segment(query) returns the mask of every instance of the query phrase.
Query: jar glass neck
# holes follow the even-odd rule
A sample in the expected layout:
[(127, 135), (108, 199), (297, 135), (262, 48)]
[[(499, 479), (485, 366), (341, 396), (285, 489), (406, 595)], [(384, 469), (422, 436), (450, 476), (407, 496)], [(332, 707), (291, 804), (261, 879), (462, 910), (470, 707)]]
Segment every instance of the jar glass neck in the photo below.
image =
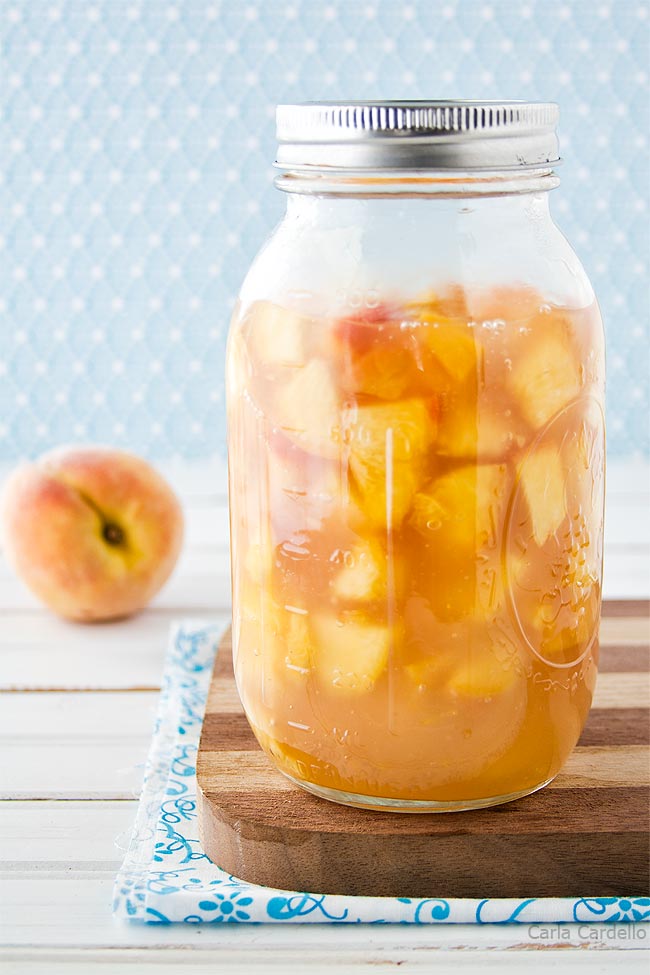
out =
[(555, 188), (560, 182), (553, 169), (548, 169), (465, 173), (457, 171), (441, 172), (367, 172), (314, 170), (310, 171), (284, 171), (274, 179), (276, 187), (290, 194), (365, 197), (430, 197), (465, 198), (492, 196), (510, 196), (544, 192)]

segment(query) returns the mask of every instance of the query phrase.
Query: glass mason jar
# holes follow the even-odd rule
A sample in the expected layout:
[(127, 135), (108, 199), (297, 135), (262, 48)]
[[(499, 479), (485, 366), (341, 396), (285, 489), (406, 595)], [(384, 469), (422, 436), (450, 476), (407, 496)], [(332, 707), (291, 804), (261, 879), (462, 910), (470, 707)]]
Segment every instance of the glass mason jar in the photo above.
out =
[(501, 803), (537, 790), (555, 777), (579, 738), (590, 707), (596, 677), (601, 586), (604, 485), (604, 344), (600, 315), (586, 273), (549, 214), (549, 190), (557, 186), (556, 106), (545, 103), (415, 103), (281, 106), (278, 111), (278, 187), (287, 192), (287, 213), (257, 257), (243, 285), (229, 337), (227, 373), (235, 673), (243, 705), (259, 743), (281, 772), (310, 791), (337, 802), (388, 810), (459, 810)]

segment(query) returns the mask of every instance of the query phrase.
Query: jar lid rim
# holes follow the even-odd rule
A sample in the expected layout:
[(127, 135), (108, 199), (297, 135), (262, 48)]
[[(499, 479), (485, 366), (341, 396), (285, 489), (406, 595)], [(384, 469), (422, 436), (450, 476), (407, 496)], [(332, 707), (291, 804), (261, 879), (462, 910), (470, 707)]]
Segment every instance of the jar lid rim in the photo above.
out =
[(391, 170), (427, 169), (477, 171), (481, 170), (538, 168), (559, 162), (559, 147), (556, 129), (559, 113), (558, 104), (551, 102), (468, 100), (414, 101), (324, 101), (277, 105), (276, 113), (277, 153), (276, 164), (280, 169), (312, 170), (321, 168)]

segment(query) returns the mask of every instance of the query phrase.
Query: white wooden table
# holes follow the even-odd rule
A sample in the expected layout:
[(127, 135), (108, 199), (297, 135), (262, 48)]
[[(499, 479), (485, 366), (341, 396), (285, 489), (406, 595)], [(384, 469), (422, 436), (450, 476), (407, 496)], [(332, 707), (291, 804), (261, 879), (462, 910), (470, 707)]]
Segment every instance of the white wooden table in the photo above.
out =
[[(248, 926), (244, 925), (151, 927), (115, 922), (110, 913), (112, 884), (134, 815), (143, 764), (149, 744), (170, 620), (185, 616), (206, 616), (227, 610), (229, 598), (226, 510), (223, 497), (200, 497), (195, 492), (187, 503), (188, 533), (185, 551), (175, 576), (149, 610), (131, 621), (92, 627), (63, 623), (44, 611), (14, 578), (0, 556), (0, 970), (4, 973), (85, 973), (97, 966), (103, 972), (208, 972), (310, 971), (314, 975), (337, 966), (344, 970), (455, 971), (519, 971), (524, 963), (532, 970), (610, 972), (625, 966), (626, 972), (647, 971), (646, 939), (607, 941), (603, 932), (589, 939), (574, 925), (541, 940), (522, 926)], [(613, 468), (610, 477), (606, 594), (612, 598), (650, 596), (647, 468)]]

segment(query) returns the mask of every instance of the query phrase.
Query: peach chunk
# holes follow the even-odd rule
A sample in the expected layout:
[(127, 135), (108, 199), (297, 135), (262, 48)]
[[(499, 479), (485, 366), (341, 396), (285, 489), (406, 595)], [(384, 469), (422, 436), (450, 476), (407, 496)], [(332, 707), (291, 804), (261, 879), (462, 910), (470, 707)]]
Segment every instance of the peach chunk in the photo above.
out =
[(359, 505), (370, 523), (380, 528), (399, 525), (407, 513), (414, 495), (421, 482), (425, 469), (427, 451), (435, 438), (437, 424), (435, 412), (421, 399), (411, 399), (389, 404), (365, 405), (348, 412), (345, 419), (345, 429), (349, 452), (349, 466)]
[(299, 367), (306, 363), (306, 345), (313, 322), (293, 310), (265, 300), (255, 302), (248, 307), (242, 318), (242, 327), (249, 353), (261, 366), (276, 367)]
[(387, 590), (387, 564), (386, 555), (378, 541), (374, 539), (368, 539), (355, 544), (350, 551), (345, 553), (344, 565), (334, 579), (333, 590), (336, 597), (344, 601), (357, 602), (385, 598)]
[(277, 390), (275, 417), (279, 427), (287, 438), (309, 453), (328, 458), (337, 458), (340, 448), (340, 412), (337, 394), (326, 361), (315, 357), (294, 373), (291, 379)]
[(119, 450), (79, 446), (49, 453), (36, 462), (17, 469), (6, 483), (2, 507), (2, 523), (6, 553), (15, 570), (36, 596), (61, 616), (79, 621), (99, 621), (127, 616), (145, 607), (167, 579), (177, 560), (183, 538), (183, 519), (180, 504), (165, 480), (143, 459)]
[(533, 536), (537, 545), (542, 546), (558, 529), (566, 516), (565, 489), (565, 476), (557, 449), (551, 443), (539, 447), (524, 460), (520, 467), (519, 474), (523, 492), (527, 502), (531, 520)]
[(387, 668), (392, 638), (391, 630), (388, 626), (374, 623), (361, 613), (347, 612), (338, 615), (324, 614), (315, 616), (312, 621), (312, 628), (316, 639), (315, 658), (316, 670), (322, 682), (342, 692), (364, 692), (370, 690)]
[(409, 522), (424, 541), (421, 588), (429, 601), (437, 619), (449, 621), (471, 615), (486, 618), (494, 617), (503, 600), (498, 544), (510, 480), (507, 466), (503, 464), (467, 465), (451, 471), (434, 480), (415, 496)]
[(581, 385), (580, 372), (568, 330), (562, 321), (546, 321), (543, 317), (534, 323), (533, 334), (508, 377), (508, 386), (517, 399), (524, 418), (536, 429), (543, 427), (578, 395)]

